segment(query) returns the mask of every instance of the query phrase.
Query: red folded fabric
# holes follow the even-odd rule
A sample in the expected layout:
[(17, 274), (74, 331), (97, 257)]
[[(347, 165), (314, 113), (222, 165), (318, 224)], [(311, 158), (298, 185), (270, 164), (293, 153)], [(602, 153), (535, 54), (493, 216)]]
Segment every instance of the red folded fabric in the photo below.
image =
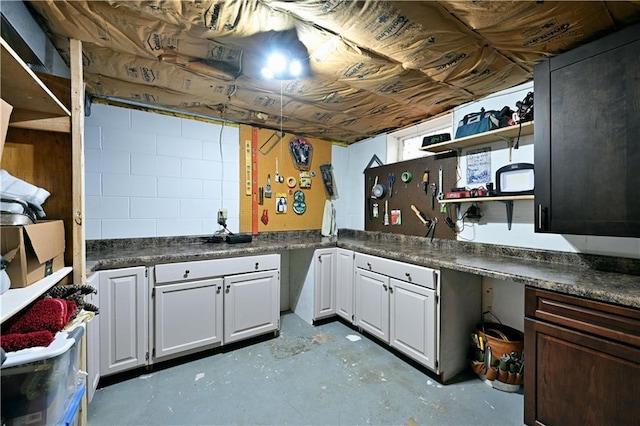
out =
[(77, 304), (75, 301), (71, 300), (65, 300), (67, 307), (67, 313), (64, 321), (64, 325), (66, 325), (71, 319), (75, 317), (77, 309)]
[(13, 333), (0, 336), (0, 346), (7, 352), (17, 351), (18, 350), (38, 346), (48, 346), (54, 339), (54, 334), (49, 331), (44, 330), (42, 331), (37, 331), (26, 333)]
[[(8, 333), (29, 333), (29, 332), (46, 330), (54, 333), (60, 331), (67, 323), (69, 319), (68, 309), (69, 305), (65, 300), (54, 298), (45, 298), (38, 301), (9, 327)], [(75, 311), (75, 302), (71, 302), (73, 305), (72, 315)]]

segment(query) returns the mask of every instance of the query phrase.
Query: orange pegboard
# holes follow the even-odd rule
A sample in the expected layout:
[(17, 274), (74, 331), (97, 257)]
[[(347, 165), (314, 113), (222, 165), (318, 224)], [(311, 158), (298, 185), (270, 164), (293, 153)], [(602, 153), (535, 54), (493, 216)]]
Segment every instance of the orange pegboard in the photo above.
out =
[[(331, 142), (310, 138), (304, 138), (314, 147), (308, 172), (316, 175), (311, 177), (311, 187), (304, 189), (299, 186), (301, 170), (296, 170), (289, 148), (289, 142), (298, 136), (288, 133), (275, 145), (279, 132), (268, 129), (261, 129), (257, 129), (257, 166), (251, 168), (257, 170), (257, 188), (266, 188), (268, 175), (270, 179), (272, 194), (271, 198), (263, 197), (263, 204), (258, 206), (258, 232), (305, 230), (321, 229), (325, 201), (327, 197), (319, 167), (320, 165), (331, 163)], [(240, 197), (240, 232), (247, 233), (252, 232), (253, 218), (253, 194), (246, 196), (246, 157), (244, 153), (246, 141), (252, 142), (252, 126), (240, 125), (240, 168), (241, 172)], [(303, 193), (306, 210), (303, 214), (295, 214), (294, 209), (294, 194), (298, 189)], [(277, 194), (286, 194), (287, 207), (285, 213), (277, 213)], [(276, 181), (276, 161), (278, 166), (278, 172), (284, 178), (284, 182), (280, 183)], [(293, 178), (297, 184), (293, 188), (289, 187), (288, 182)], [(268, 218), (268, 224), (264, 224), (262, 219), (266, 210)]]

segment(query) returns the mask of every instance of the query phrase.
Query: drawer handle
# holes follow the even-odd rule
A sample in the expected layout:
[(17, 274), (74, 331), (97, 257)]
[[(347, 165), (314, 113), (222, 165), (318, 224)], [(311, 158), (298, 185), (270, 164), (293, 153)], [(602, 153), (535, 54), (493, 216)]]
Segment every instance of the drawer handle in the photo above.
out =
[(230, 289), (231, 285), (229, 284), (227, 285), (226, 286), (225, 293), (227, 293), (227, 295), (230, 291)]
[(259, 262), (256, 262), (255, 265), (255, 269), (258, 270), (259, 268)]
[(190, 270), (185, 270), (185, 272), (183, 276), (183, 278), (187, 278), (190, 272)]
[(367, 265), (370, 271), (372, 268), (372, 267), (371, 263), (367, 262)]
[(412, 279), (410, 273), (406, 272), (408, 273), (405, 273), (406, 278), (407, 276), (408, 281), (412, 281)]

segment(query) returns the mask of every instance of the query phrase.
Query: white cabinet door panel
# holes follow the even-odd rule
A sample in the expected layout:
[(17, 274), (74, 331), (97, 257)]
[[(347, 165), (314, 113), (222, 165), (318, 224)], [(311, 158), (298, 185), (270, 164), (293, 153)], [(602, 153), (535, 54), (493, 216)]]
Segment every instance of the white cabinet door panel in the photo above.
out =
[(391, 346), (415, 359), (430, 368), (435, 369), (436, 351), (436, 308), (435, 291), (430, 289), (397, 280), (391, 278), (390, 283), (391, 292), (390, 297), (390, 311), (391, 319), (390, 342)]
[(155, 286), (155, 357), (159, 358), (165, 356), (207, 346), (212, 346), (222, 343), (223, 299), (222, 292), (223, 282), (221, 278), (175, 284)]
[(356, 289), (356, 324), (365, 331), (389, 344), (389, 298), (388, 294), (389, 278), (375, 273), (356, 269), (355, 277)]
[(280, 304), (279, 290), (280, 286), (279, 271), (263, 271), (265, 272), (250, 273), (224, 277), (224, 344), (244, 339), (277, 330), (279, 326)]
[(100, 332), (101, 345), (100, 360), (100, 372), (102, 376), (134, 368), (146, 364), (148, 356), (148, 303), (147, 299), (148, 293), (144, 267), (134, 267), (100, 272), (100, 301), (101, 305)]
[(336, 248), (320, 249), (314, 251), (314, 268), (315, 272), (314, 287), (314, 319), (319, 319), (328, 317), (334, 315), (336, 312), (335, 306), (336, 296), (335, 292), (336, 288)]
[[(89, 404), (92, 400), (98, 385), (100, 377), (100, 336), (99, 323), (101, 315), (96, 315), (88, 323), (86, 327), (86, 332), (87, 354), (86, 358), (87, 374), (87, 381), (86, 385), (87, 393), (87, 401)], [(99, 272), (95, 272), (87, 278), (87, 285), (91, 286), (98, 291), (94, 294), (90, 294), (86, 296), (86, 302), (94, 305), (100, 308), (100, 303), (99, 298), (100, 294), (99, 287)]]
[(354, 324), (354, 301), (355, 297), (354, 278), (354, 251), (337, 248), (336, 265), (336, 313), (343, 318)]

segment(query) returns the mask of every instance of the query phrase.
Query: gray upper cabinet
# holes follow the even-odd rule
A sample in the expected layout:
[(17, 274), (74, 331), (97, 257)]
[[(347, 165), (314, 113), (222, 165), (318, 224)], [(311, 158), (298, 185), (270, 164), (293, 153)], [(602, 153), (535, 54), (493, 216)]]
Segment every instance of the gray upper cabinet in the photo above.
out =
[(640, 198), (634, 193), (640, 186), (640, 142), (640, 36), (640, 25), (636, 25), (542, 62), (534, 68), (535, 105), (534, 149), (535, 175), (535, 228), (537, 232), (628, 237), (640, 237)]

